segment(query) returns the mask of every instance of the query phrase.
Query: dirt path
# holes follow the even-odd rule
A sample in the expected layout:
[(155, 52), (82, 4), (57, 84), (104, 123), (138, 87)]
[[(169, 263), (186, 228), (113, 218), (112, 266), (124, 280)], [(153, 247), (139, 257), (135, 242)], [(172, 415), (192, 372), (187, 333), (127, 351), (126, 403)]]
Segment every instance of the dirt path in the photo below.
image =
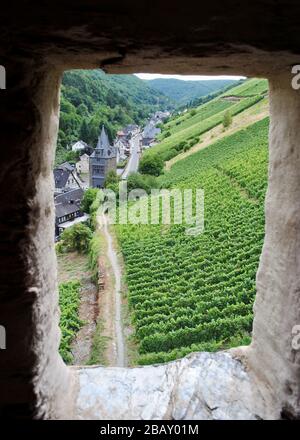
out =
[(74, 341), (73, 341), (71, 350), (73, 355), (73, 365), (83, 365), (87, 363), (89, 359), (95, 330), (96, 328), (96, 323), (98, 312), (98, 305), (97, 303), (98, 299), (97, 288), (89, 279), (83, 283), (80, 294), (81, 298), (81, 302), (79, 310), (79, 316), (82, 321), (84, 321), (84, 324), (78, 332)]
[(108, 365), (122, 367), (126, 366), (126, 351), (124, 339), (122, 320), (122, 306), (121, 283), (121, 270), (117, 255), (113, 245), (113, 240), (108, 227), (106, 216), (103, 214), (98, 217), (99, 232), (102, 233), (105, 243), (105, 255), (102, 256), (99, 262), (100, 266), (100, 273), (104, 271), (104, 289), (100, 294), (99, 300), (100, 310), (100, 316), (104, 329), (102, 335), (107, 338), (106, 359)]

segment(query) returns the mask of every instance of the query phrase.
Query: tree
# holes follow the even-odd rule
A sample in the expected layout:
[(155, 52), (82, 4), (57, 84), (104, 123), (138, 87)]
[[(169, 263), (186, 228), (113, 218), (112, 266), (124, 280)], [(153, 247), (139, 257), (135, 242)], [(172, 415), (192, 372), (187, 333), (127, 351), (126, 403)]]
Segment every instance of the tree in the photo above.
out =
[(80, 139), (87, 143), (90, 141), (90, 130), (86, 119), (83, 119), (82, 123), (81, 124), (80, 131), (79, 135)]
[(76, 251), (80, 253), (86, 253), (89, 248), (89, 244), (92, 237), (92, 232), (89, 227), (82, 223), (77, 223), (70, 227), (64, 230), (64, 231), (61, 235), (61, 241), (59, 244), (59, 248), (61, 251), (68, 252)]
[(82, 103), (78, 106), (77, 111), (77, 112), (80, 116), (85, 117), (89, 116), (89, 112), (87, 106), (83, 103)]
[(108, 187), (114, 186), (118, 184), (120, 179), (119, 178), (115, 170), (111, 169), (112, 170), (109, 170), (106, 176), (104, 185), (105, 187), (106, 188), (110, 188)]
[(232, 122), (232, 118), (231, 114), (228, 109), (224, 114), (223, 120), (223, 124), (224, 128), (226, 128), (230, 126)]
[(85, 191), (85, 192), (81, 202), (81, 209), (83, 212), (90, 213), (90, 208), (95, 199), (96, 199), (98, 191), (100, 191), (96, 188), (90, 188)]
[(134, 189), (141, 189), (145, 190), (148, 194), (150, 194), (151, 190), (158, 187), (155, 177), (150, 175), (143, 175), (139, 173), (133, 173), (128, 176), (127, 183), (128, 192), (129, 192)]
[(153, 154), (149, 153), (151, 154), (145, 154), (142, 158), (139, 165), (139, 170), (141, 174), (146, 174), (154, 176), (158, 176), (162, 173), (163, 169), (164, 163), (161, 157), (157, 154)]

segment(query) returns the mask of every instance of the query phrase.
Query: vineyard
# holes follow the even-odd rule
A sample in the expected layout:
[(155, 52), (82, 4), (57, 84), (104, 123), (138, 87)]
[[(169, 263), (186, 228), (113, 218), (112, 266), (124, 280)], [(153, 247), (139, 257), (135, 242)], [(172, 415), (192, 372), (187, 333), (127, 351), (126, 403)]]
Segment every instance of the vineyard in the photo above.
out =
[[(182, 149), (184, 144), (191, 146), (201, 141), (201, 135), (211, 129), (222, 123), (226, 111), (229, 111), (232, 116), (239, 114), (263, 99), (267, 93), (268, 85), (266, 80), (252, 79), (246, 81), (241, 85), (232, 88), (228, 91), (203, 105), (175, 117), (165, 124), (163, 131), (158, 139), (159, 143), (145, 153), (148, 154), (159, 153), (164, 160), (168, 160), (178, 154)], [(224, 99), (229, 96), (239, 97), (239, 101)]]
[[(172, 360), (183, 356), (190, 352), (203, 350), (210, 351), (237, 345), (250, 343), (253, 315), (252, 311), (255, 294), (255, 277), (264, 236), (264, 215), (263, 202), (266, 190), (268, 153), (268, 117), (221, 140), (175, 164), (168, 173), (159, 178), (162, 187), (173, 188), (202, 188), (205, 192), (205, 232), (197, 236), (185, 235), (185, 225), (117, 225), (116, 230), (125, 262), (129, 304), (135, 329), (135, 338), (139, 348), (139, 364), (148, 364)], [(201, 107), (209, 115), (209, 103)], [(240, 92), (250, 94), (249, 87)], [(258, 87), (256, 82), (253, 87)]]
[(62, 332), (60, 347), (60, 353), (63, 359), (67, 363), (73, 362), (72, 361), (71, 344), (77, 332), (83, 324), (79, 317), (80, 293), (80, 283), (77, 281), (71, 281), (59, 284), (59, 304), (61, 312), (60, 323), (61, 334)]

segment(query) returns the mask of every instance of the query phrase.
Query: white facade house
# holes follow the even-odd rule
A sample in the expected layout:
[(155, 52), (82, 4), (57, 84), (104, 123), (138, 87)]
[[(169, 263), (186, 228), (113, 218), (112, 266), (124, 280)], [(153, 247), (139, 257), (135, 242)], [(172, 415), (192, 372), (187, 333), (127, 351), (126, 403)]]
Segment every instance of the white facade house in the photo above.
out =
[(71, 146), (73, 147), (71, 147), (74, 152), (83, 150), (88, 147), (88, 146), (89, 145), (84, 142), (80, 140), (78, 141)]
[(117, 158), (117, 163), (118, 163), (126, 159), (130, 154), (130, 143), (125, 140), (121, 138), (119, 138), (114, 142), (114, 146), (116, 150)]

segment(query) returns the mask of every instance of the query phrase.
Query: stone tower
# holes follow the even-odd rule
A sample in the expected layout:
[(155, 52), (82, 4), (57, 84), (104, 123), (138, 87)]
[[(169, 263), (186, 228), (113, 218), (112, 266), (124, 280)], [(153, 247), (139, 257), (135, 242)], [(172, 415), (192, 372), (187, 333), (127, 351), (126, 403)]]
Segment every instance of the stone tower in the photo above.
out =
[(106, 176), (110, 169), (116, 170), (116, 155), (115, 148), (110, 145), (108, 137), (104, 128), (102, 125), (101, 133), (98, 139), (97, 145), (89, 160), (90, 187), (99, 188), (103, 188)]

